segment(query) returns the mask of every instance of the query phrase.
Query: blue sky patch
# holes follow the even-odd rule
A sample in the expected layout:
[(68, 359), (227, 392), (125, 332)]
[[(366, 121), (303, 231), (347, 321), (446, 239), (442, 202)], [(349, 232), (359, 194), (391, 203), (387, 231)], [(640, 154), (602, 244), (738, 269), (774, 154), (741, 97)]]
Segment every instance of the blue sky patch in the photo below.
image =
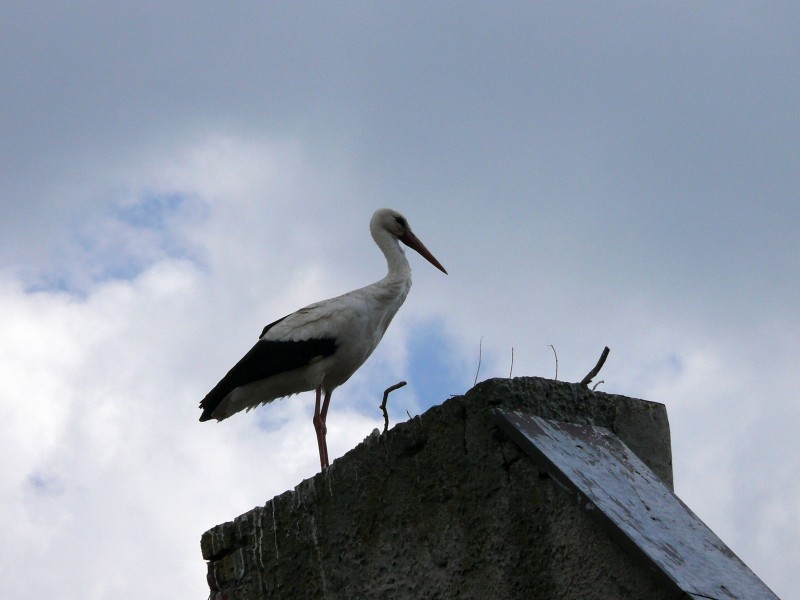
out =
[(440, 404), (453, 395), (463, 394), (472, 384), (469, 372), (462, 360), (454, 338), (445, 332), (442, 321), (437, 319), (425, 321), (414, 326), (410, 336), (408, 385), (412, 387), (420, 403), (419, 410), (423, 412), (432, 406)]
[(55, 476), (46, 474), (39, 472), (32, 472), (27, 479), (27, 487), (35, 493), (39, 495), (46, 495), (50, 496), (62, 494), (66, 490), (61, 479)]
[(178, 226), (188, 218), (202, 218), (204, 214), (201, 203), (185, 195), (173, 192), (161, 194), (146, 191), (136, 202), (116, 203), (106, 213), (83, 223), (81, 229), (74, 232), (69, 242), (59, 246), (51, 263), (46, 269), (36, 274), (26, 289), (27, 293), (46, 292), (65, 292), (80, 298), (85, 297), (93, 286), (104, 281), (133, 280), (155, 263), (166, 258), (179, 258), (201, 263), (199, 250), (191, 247)]
[(176, 216), (186, 204), (186, 196), (175, 192), (162, 194), (151, 192), (146, 192), (134, 203), (116, 206), (113, 213), (114, 217), (120, 221), (136, 228), (158, 230), (165, 230), (171, 217)]

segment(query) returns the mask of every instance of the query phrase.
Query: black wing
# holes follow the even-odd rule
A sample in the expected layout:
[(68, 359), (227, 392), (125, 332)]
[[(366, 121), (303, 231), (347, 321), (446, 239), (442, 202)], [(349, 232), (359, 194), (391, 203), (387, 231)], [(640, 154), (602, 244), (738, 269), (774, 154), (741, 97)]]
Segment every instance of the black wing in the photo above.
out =
[[(327, 357), (335, 352), (337, 344), (334, 338), (322, 338), (297, 341), (273, 341), (259, 340), (251, 349), (200, 402), (200, 408), (204, 410), (199, 421), (206, 421), (212, 418), (213, 413), (227, 395), (236, 388), (285, 372), (300, 368), (307, 365), (316, 357)], [(265, 331), (275, 324), (266, 326)]]

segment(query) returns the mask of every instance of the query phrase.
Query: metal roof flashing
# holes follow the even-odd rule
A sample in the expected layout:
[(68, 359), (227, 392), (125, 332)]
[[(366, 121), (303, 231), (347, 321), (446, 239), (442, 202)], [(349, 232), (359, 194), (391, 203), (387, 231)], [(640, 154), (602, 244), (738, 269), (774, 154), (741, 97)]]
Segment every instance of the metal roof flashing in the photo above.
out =
[(592, 425), (579, 425), (550, 420), (520, 412), (496, 409), (493, 414), (501, 429), (531, 457), (560, 485), (578, 498), (579, 503), (606, 528), (610, 536), (648, 567), (657, 571), (676, 588), (676, 597), (721, 600), (739, 599), (748, 600), (778, 598), (661, 480), (657, 475), (608, 429)]

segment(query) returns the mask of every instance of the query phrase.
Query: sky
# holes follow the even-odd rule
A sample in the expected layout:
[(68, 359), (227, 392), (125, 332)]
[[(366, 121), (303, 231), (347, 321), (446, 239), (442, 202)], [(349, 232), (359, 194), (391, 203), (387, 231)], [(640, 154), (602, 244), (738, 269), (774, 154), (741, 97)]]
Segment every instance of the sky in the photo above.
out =
[(800, 8), (791, 2), (403, 2), (52, 2), (0, 4), (0, 311), (4, 316), (0, 334), (0, 522), (7, 595), (27, 599), (206, 598), (201, 533), (269, 500), (319, 471), (312, 424), (313, 393), (296, 396), (219, 423), (199, 423), (198, 401), (253, 344), (264, 325), (300, 307), (378, 280), (387, 267), (367, 232), (371, 212), (386, 205), (405, 213), (416, 233), (450, 273), (447, 277), (410, 252), (415, 285), (376, 353), (335, 395), (327, 421), (330, 454), (339, 457), (384, 423), (378, 405), (385, 387), (408, 380), (389, 400), (394, 424), (494, 376), (514, 375), (556, 376), (578, 382), (610, 346), (598, 390), (665, 403), (670, 417), (676, 492), (781, 598), (800, 597), (800, 408), (796, 382), (800, 353), (800, 109)]

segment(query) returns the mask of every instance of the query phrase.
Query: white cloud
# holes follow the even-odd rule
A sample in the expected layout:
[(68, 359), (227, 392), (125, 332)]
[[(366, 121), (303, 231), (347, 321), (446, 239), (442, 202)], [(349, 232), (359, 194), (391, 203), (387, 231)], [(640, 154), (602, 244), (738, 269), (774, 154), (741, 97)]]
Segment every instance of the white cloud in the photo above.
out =
[[(2, 564), (26, 574), (10, 592), (19, 597), (104, 598), (127, 596), (131, 591), (148, 596), (204, 595), (204, 569), (198, 546), (199, 535), (206, 529), (278, 494), (316, 471), (318, 461), (311, 422), (311, 397), (301, 396), (270, 406), (263, 419), (280, 424), (264, 430), (253, 416), (238, 416), (222, 424), (199, 424), (198, 400), (224, 373), (224, 367), (257, 338), (261, 326), (282, 309), (319, 296), (326, 281), (314, 267), (302, 268), (303, 259), (286, 260), (305, 240), (283, 221), (288, 211), (313, 209), (313, 204), (292, 203), (305, 181), (320, 181), (295, 156), (234, 140), (210, 141), (205, 148), (187, 150), (179, 169), (172, 165), (157, 177), (142, 176), (157, 193), (179, 193), (208, 207), (201, 220), (171, 220), (166, 235), (191, 240), (204, 259), (196, 262), (161, 253), (129, 277), (94, 278), (80, 295), (48, 288), (30, 292), (10, 273), (1, 280), (0, 307), (11, 325), (0, 330), (0, 399), (4, 416), (0, 429), (4, 441), (2, 526), (7, 536)], [(329, 422), (330, 449), (336, 457), (365, 437), (379, 422), (352, 412), (344, 394)], [(138, 244), (153, 238), (151, 227), (127, 227), (122, 260), (138, 260)], [(104, 261), (103, 253), (64, 253), (66, 273), (80, 273), (85, 266), (76, 260)], [(107, 216), (81, 234), (104, 238), (124, 226)], [(136, 191), (139, 183), (133, 177), (125, 183)], [(276, 277), (277, 286), (264, 279), (266, 273)]]
[[(380, 259), (366, 233), (367, 207), (353, 225), (332, 216), (348, 192), (347, 175), (339, 174), (332, 189), (303, 185), (324, 180), (299, 147), (213, 136), (162, 161), (120, 174), (128, 209), (143, 192), (188, 198), (182, 210), (167, 220), (155, 238), (181, 240), (194, 251), (189, 259), (163, 251), (150, 256), (131, 277), (94, 278), (82, 296), (51, 289), (29, 293), (13, 274), (4, 273), (0, 309), (16, 318), (2, 332), (2, 436), (13, 450), (4, 455), (4, 527), (10, 538), (3, 564), (36, 565), (35, 587), (17, 591), (30, 597), (116, 597), (133, 588), (142, 593), (204, 594), (205, 582), (197, 541), (203, 530), (259, 504), (316, 472), (316, 451), (310, 423), (312, 397), (303, 395), (219, 424), (198, 424), (196, 403), (227, 367), (254, 343), (262, 324), (310, 301), (335, 294), (380, 276)], [(415, 288), (375, 357), (335, 398), (328, 429), (333, 456), (341, 454), (383, 423), (377, 410), (364, 417), (353, 408), (377, 405), (380, 391), (405, 374), (411, 331), (426, 319), (443, 319), (448, 363), (467, 369), (463, 393), (474, 375), (480, 336), (484, 335), (481, 379), (508, 374), (511, 346), (515, 347), (515, 374), (552, 375), (552, 342), (559, 352), (561, 379), (578, 380), (594, 363), (603, 344), (613, 347), (601, 389), (666, 402), (671, 416), (678, 493), (768, 582), (781, 581), (791, 552), (775, 555), (769, 540), (797, 525), (790, 512), (800, 496), (793, 467), (771, 471), (761, 448), (778, 457), (759, 432), (770, 426), (773, 411), (792, 423), (790, 368), (780, 364), (797, 353), (794, 322), (783, 316), (754, 322), (723, 338), (644, 296), (631, 298), (610, 286), (582, 298), (579, 283), (557, 280), (541, 294), (536, 276), (509, 278), (487, 265), (471, 271), (455, 252), (448, 261), (435, 242), (437, 226), (422, 224), (417, 229), (452, 272), (449, 278), (415, 263)], [(102, 237), (122, 226), (133, 240), (121, 247), (137, 260), (141, 242), (154, 239), (153, 228), (117, 224), (112, 210), (88, 231)], [(393, 401), (393, 422), (423, 402), (410, 389)], [(84, 254), (64, 252), (70, 272), (80, 273)], [(798, 453), (795, 437), (781, 434), (785, 454)], [(143, 584), (139, 566), (146, 563), (156, 569)], [(362, 240), (348, 244), (325, 234), (332, 226), (347, 240)], [(761, 394), (771, 398), (769, 405), (752, 401)], [(340, 269), (338, 260), (358, 268)]]
[[(705, 6), (691, 12), (664, 5), (631, 10), (532, 5), (505, 12), (488, 3), (457, 14), (446, 8), (355, 8), (193, 5), (77, 12), (73, 5), (7, 4), (0, 7), (0, 39), (5, 39), (0, 113), (5, 116), (0, 173), (4, 217), (0, 222), (0, 385), (3, 497), (0, 520), (11, 537), (0, 558), (16, 573), (38, 568), (35, 591), (9, 590), (19, 597), (116, 597), (141, 588), (138, 565), (156, 563), (150, 554), (161, 547), (164, 569), (151, 583), (180, 596), (204, 592), (204, 574), (196, 543), (202, 530), (282, 491), (316, 470), (309, 398), (296, 398), (218, 425), (197, 423), (197, 400), (252, 343), (265, 323), (308, 303), (375, 280), (385, 267), (365, 228), (372, 209), (388, 204), (405, 212), (421, 237), (452, 274), (447, 278), (413, 256), (415, 287), (375, 356), (335, 397), (329, 427), (338, 455), (372, 429), (373, 420), (355, 415), (379, 391), (410, 373), (415, 328), (436, 322), (444, 358), (471, 384), (483, 335), (481, 378), (507, 375), (515, 348), (514, 374), (553, 375), (552, 345), (556, 346), (561, 379), (577, 380), (591, 368), (605, 344), (612, 348), (600, 389), (666, 402), (671, 418), (678, 492), (782, 596), (800, 589), (796, 554), (799, 457), (795, 371), (799, 356), (797, 204), (787, 201), (797, 191), (798, 10)], [(428, 400), (411, 384), (394, 398), (394, 419)], [(125, 507), (126, 546), (112, 546), (120, 512)]]

